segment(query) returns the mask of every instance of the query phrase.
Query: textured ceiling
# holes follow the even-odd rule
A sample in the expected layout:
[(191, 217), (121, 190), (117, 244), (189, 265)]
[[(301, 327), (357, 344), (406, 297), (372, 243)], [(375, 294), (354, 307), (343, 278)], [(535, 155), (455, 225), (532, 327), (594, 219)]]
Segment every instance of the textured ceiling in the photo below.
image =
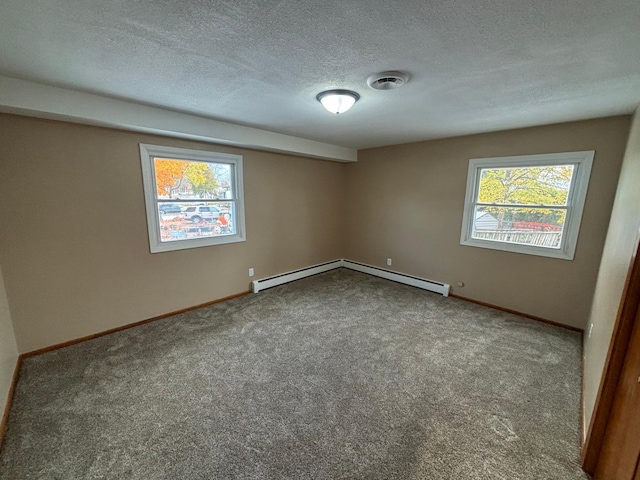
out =
[[(442, 0), (438, 1), (322, 0), (3, 0), (0, 4), (0, 74), (105, 95), (344, 146), (361, 148), (633, 112), (640, 99), (640, 0)], [(318, 92), (328, 88), (346, 88), (358, 91), (362, 98), (351, 111), (337, 117), (326, 112), (314, 98)], [(407, 70), (412, 76), (408, 84), (397, 91), (372, 91), (365, 82), (370, 74), (385, 70)]]

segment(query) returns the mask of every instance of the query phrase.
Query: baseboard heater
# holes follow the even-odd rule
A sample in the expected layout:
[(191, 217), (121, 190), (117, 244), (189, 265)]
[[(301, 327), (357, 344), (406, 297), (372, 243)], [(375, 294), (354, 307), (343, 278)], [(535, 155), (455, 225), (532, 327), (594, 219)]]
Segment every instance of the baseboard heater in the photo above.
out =
[(342, 266), (342, 260), (338, 259), (333, 261), (281, 274), (263, 279), (257, 280), (251, 282), (251, 289), (255, 294), (262, 290), (300, 279), (338, 268)]
[(342, 267), (394, 281), (441, 294), (444, 296), (449, 296), (450, 285), (400, 273), (344, 259), (336, 260), (262, 279), (251, 282), (251, 288), (254, 293), (276, 286), (331, 270)]
[(449, 295), (450, 285), (400, 273), (344, 259), (342, 259), (343, 267), (383, 278), (427, 290), (447, 296)]

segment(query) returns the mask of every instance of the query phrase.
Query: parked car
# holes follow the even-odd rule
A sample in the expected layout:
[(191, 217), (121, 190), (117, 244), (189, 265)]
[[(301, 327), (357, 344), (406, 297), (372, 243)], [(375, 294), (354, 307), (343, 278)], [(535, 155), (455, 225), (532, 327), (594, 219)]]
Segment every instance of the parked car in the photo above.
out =
[(213, 221), (218, 219), (220, 215), (220, 210), (213, 206), (203, 206), (199, 205), (197, 206), (190, 206), (186, 208), (181, 212), (181, 216), (186, 219), (191, 221), (194, 223), (199, 223), (202, 219), (206, 220)]
[(169, 203), (163, 203), (158, 206), (158, 207), (161, 214), (178, 213), (180, 213), (182, 209), (181, 208), (179, 204)]

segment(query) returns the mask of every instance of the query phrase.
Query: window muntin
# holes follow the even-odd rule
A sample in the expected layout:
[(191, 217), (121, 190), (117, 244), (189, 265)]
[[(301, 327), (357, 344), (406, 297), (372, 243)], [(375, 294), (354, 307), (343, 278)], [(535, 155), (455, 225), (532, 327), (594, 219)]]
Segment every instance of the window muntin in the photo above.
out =
[(556, 154), (480, 159), (470, 159), (461, 242), (466, 245), (568, 259), (573, 259), (594, 151)]
[(151, 253), (180, 249), (244, 241), (244, 214), (242, 190), (242, 156), (140, 144), (150, 245)]

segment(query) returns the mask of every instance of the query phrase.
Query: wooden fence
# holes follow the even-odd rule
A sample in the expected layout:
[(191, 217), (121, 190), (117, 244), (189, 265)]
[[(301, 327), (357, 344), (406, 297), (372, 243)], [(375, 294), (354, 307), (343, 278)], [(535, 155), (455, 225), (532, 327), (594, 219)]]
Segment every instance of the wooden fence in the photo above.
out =
[(558, 248), (561, 240), (562, 232), (546, 232), (524, 231), (488, 231), (478, 230), (473, 233), (473, 238), (499, 241), (513, 243), (540, 246)]

